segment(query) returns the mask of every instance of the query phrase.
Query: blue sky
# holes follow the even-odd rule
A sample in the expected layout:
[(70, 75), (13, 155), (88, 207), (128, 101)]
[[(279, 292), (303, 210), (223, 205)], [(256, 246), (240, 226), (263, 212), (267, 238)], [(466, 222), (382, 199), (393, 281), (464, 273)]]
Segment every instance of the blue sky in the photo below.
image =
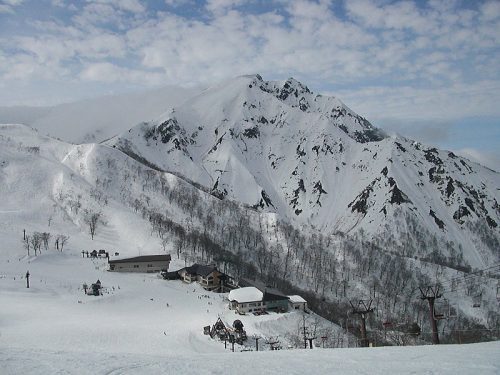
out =
[(48, 105), (102, 95), (168, 85), (194, 86), (208, 85), (239, 74), (259, 73), (266, 79), (283, 79), (293, 76), (317, 92), (334, 95), (378, 126), (430, 143), (458, 151), (480, 160), (498, 170), (500, 161), (499, 143), (500, 107), (500, 1), (478, 1), (310, 0), (209, 0), (205, 1), (187, 0), (86, 0), (76, 1), (54, 0), (0, 0), (0, 105)]

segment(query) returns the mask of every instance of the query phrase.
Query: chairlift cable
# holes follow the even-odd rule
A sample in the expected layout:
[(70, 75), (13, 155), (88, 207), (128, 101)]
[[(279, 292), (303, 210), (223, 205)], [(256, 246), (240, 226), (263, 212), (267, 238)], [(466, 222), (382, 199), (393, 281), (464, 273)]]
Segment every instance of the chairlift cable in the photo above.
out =
[(462, 276), (454, 276), (456, 277), (441, 279), (444, 281), (441, 281), (441, 285), (450, 284), (457, 280), (463, 280), (472, 277), (488, 277), (488, 275), (483, 275), (482, 273), (486, 271), (490, 271), (496, 268), (500, 271), (500, 264), (496, 264), (483, 269), (477, 270), (473, 272), (467, 273)]
[[(479, 275), (472, 275), (466, 277), (460, 278), (455, 281), (449, 282), (445, 282), (443, 283), (438, 281), (437, 283), (441, 288), (446, 289), (451, 288), (456, 281), (456, 283), (473, 282), (478, 282), (483, 278), (487, 279), (484, 281), (487, 281), (492, 282), (491, 278), (488, 277), (483, 275), (477, 276)], [(480, 282), (483, 283), (484, 286), (484, 282)]]

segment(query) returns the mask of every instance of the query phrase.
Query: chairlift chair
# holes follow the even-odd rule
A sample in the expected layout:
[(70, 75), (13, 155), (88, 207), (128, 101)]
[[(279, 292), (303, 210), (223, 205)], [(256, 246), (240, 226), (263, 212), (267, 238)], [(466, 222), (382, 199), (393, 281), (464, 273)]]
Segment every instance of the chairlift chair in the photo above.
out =
[(481, 307), (482, 293), (478, 294), (473, 297), (473, 303), (472, 307), (474, 308), (478, 308)]
[(393, 317), (388, 314), (386, 314), (382, 322), (384, 329), (391, 328), (393, 327), (394, 323), (392, 318)]
[(445, 299), (442, 301), (436, 300), (434, 304), (433, 312), (433, 316), (435, 320), (439, 320), (446, 319), (448, 318), (450, 308), (449, 307), (449, 301)]
[(393, 322), (389, 319), (385, 319), (382, 324), (384, 328), (385, 329), (392, 328), (393, 326)]
[(451, 303), (451, 301), (448, 306), (449, 306), (448, 315), (449, 318), (457, 318), (458, 316), (458, 303), (456, 302)]
[(384, 327), (390, 327), (394, 324), (389, 320), (384, 320), (382, 324), (383, 324)]

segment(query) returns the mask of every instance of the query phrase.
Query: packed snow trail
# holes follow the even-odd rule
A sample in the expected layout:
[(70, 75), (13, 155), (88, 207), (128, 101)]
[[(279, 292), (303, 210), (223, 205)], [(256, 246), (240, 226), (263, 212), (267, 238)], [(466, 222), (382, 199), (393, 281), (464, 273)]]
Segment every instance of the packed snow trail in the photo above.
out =
[(3, 374), (53, 374), (57, 373), (74, 374), (190, 374), (195, 373), (200, 375), (237, 373), (242, 374), (274, 374), (278, 373), (290, 375), (317, 374), (369, 374), (373, 375), (398, 374), (435, 374), (466, 375), (496, 374), (500, 373), (500, 342), (478, 344), (406, 347), (392, 347), (357, 349), (327, 349), (232, 353), (228, 351), (217, 355), (209, 354), (156, 356), (131, 354), (112, 354), (104, 352), (81, 352), (4, 348), (0, 352), (0, 360)]

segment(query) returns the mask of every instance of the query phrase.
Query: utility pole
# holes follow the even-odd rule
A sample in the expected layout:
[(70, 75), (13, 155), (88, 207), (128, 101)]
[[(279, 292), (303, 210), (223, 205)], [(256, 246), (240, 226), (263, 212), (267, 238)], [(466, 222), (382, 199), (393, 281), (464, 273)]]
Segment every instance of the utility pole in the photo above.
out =
[(313, 350), (313, 346), (312, 341), (317, 338), (316, 337), (315, 334), (315, 330), (311, 333), (306, 325), (306, 318), (307, 317), (303, 316), (303, 326), (301, 327), (302, 333), (303, 331), (304, 349), (307, 349), (308, 345), (308, 341), (309, 343), (309, 348)]
[(258, 341), (261, 337), (260, 337), (256, 335), (254, 335), (253, 338), (255, 339), (256, 347), (256, 351), (257, 351), (259, 350)]
[(232, 346), (231, 349), (233, 353), (234, 351), (235, 336), (231, 334), (229, 336), (229, 342), (230, 342)]
[(361, 321), (361, 347), (369, 347), (369, 341), (367, 337), (366, 324), (366, 318), (368, 313), (373, 313), (374, 309), (370, 307), (373, 301), (374, 300), (371, 299), (367, 300), (360, 300), (355, 304), (349, 300), (349, 302), (352, 308), (352, 314), (360, 315)]
[(29, 280), (30, 274), (28, 270), (26, 274), (27, 288), (29, 288)]
[(435, 313), (434, 306), (435, 299), (441, 298), (442, 296), (439, 291), (439, 286), (432, 287), (434, 286), (428, 286), (424, 288), (419, 287), (421, 294), (421, 300), (427, 300), (429, 305), (429, 315), (431, 324), (432, 332), (432, 340), (435, 345), (439, 344), (439, 338), (437, 326), (437, 322)]
[(305, 322), (305, 316), (303, 316), (303, 328), (302, 326), (303, 332), (304, 348), (305, 349), (307, 349), (307, 330)]
[(349, 336), (349, 311), (347, 311), (346, 316), (345, 325), (347, 341), (347, 345), (348, 349), (350, 347)]

